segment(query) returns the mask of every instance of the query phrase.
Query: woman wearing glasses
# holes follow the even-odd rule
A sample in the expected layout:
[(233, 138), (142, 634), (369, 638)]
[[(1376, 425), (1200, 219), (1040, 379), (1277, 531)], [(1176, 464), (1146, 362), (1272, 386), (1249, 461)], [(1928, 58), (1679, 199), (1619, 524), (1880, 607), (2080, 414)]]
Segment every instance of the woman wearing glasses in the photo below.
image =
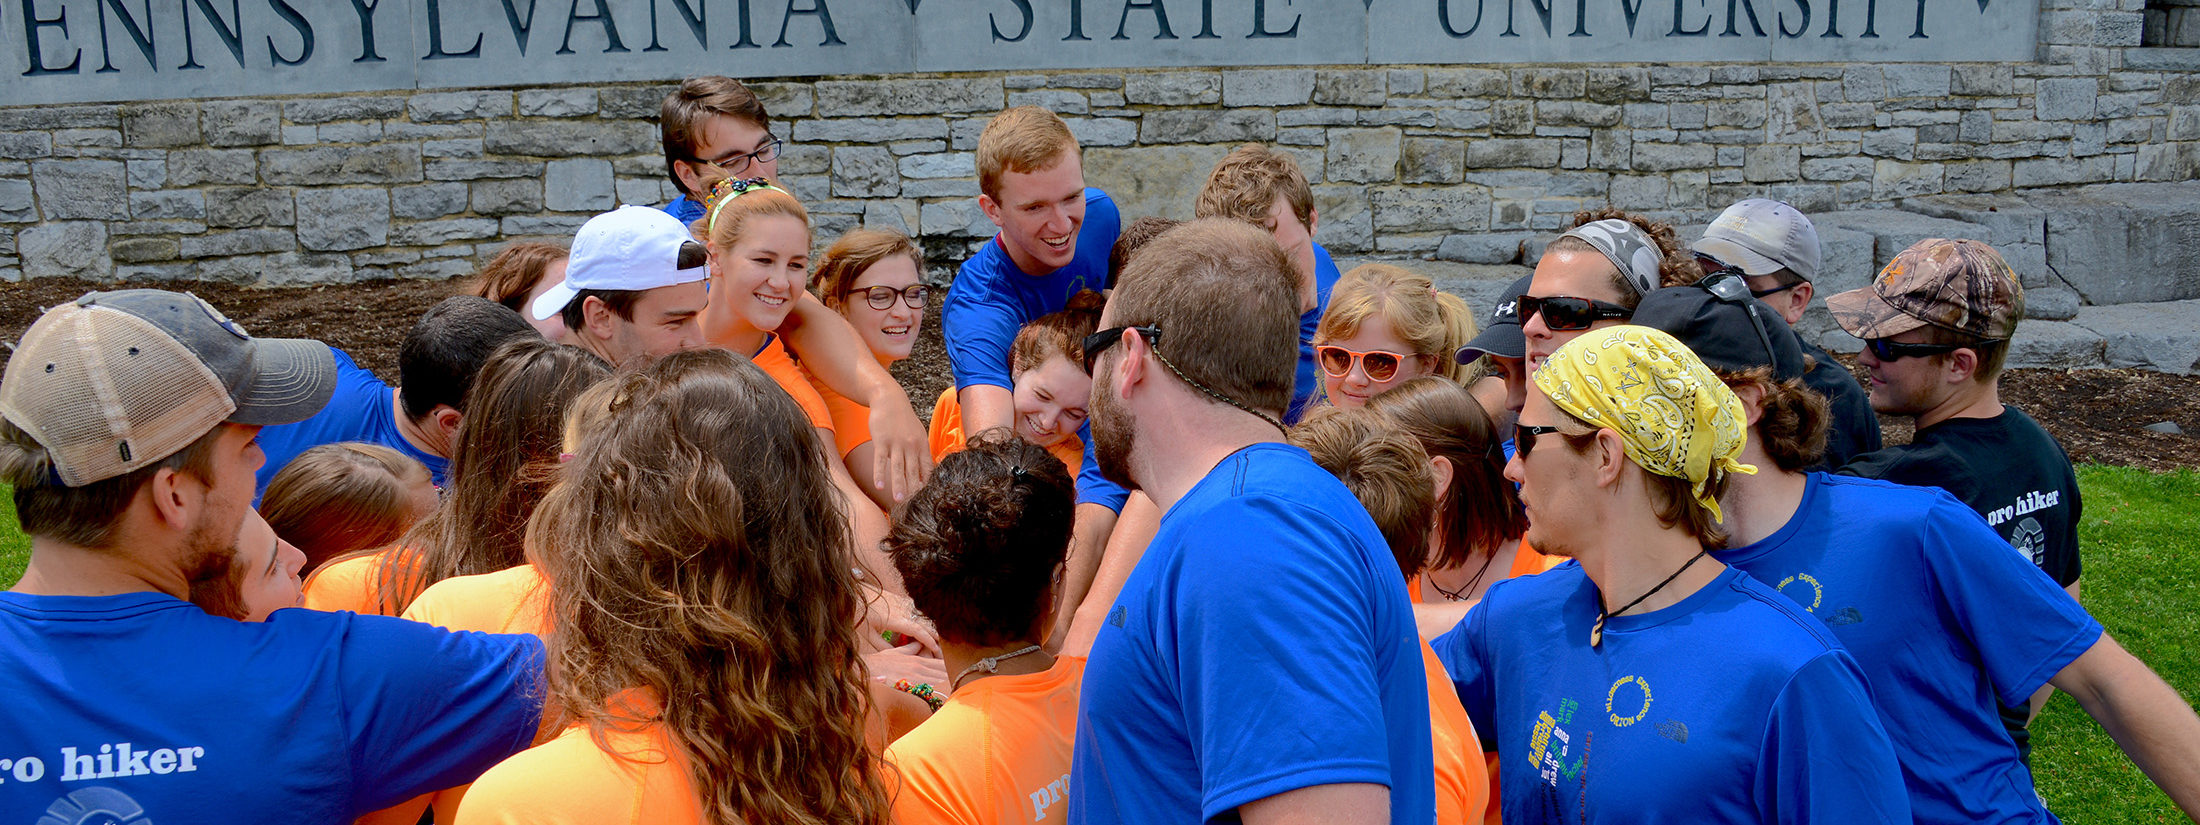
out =
[[(923, 252), (908, 236), (894, 230), (858, 229), (841, 236), (825, 253), (816, 275), (818, 299), (847, 319), (882, 368), (909, 357), (927, 315), (929, 288), (923, 281), (925, 262)], [(856, 482), (882, 510), (892, 510), (891, 493), (868, 471), (876, 461), (869, 423), (871, 408), (835, 391), (805, 368), (803, 373), (822, 398), (831, 415), (836, 456), (841, 459)]]
[(1672, 226), (1613, 209), (1577, 211), (1572, 228), (1548, 246), (1538, 262), (1528, 292), (1519, 299), (1518, 314), (1527, 345), (1527, 371), (1530, 376), (1562, 345), (1589, 330), (1626, 323), (1643, 294), (1661, 287), (1695, 283), (1704, 273), (1691, 252), (1677, 240)]
[(1457, 364), (1452, 354), (1476, 336), (1473, 313), (1462, 298), (1435, 290), (1431, 279), (1396, 266), (1366, 263), (1346, 273), (1335, 285), (1313, 340), (1328, 403), (1341, 408), (1360, 408), (1371, 398), (1413, 378), (1435, 375), (1462, 385), (1477, 375), (1480, 367)]
[[(1085, 446), (1078, 433), (1088, 417), (1092, 383), (1084, 354), (1084, 339), (1095, 331), (1106, 299), (1097, 291), (1083, 290), (1070, 297), (1064, 310), (1037, 318), (1020, 329), (1010, 349), (1014, 433), (1026, 441), (1045, 448), (1075, 473), (1081, 469)], [(978, 434), (964, 432), (957, 394), (950, 387), (936, 403), (930, 432), (934, 460), (961, 449), (967, 437)]]

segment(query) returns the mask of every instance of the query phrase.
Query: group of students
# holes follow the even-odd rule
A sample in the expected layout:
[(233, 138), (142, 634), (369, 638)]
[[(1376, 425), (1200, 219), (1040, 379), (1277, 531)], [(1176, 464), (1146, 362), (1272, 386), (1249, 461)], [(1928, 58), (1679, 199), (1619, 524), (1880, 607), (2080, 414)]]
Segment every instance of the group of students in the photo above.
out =
[[(1863, 350), (1868, 386), (1795, 334), (1821, 260), (1810, 222), (1785, 203), (1744, 200), (1686, 245), (1669, 226), (1615, 210), (1584, 211), (1484, 318), (1405, 264), (1339, 269), (1319, 243), (1311, 188), (1288, 153), (1247, 144), (1214, 167), (1187, 222), (1121, 217), (1105, 192), (1087, 186), (1072, 132), (1050, 111), (1014, 107), (992, 119), (975, 151), (981, 210), (998, 226), (937, 303), (954, 380), (924, 428), (887, 366), (908, 357), (934, 303), (923, 249), (896, 231), (859, 229), (818, 247), (804, 204), (777, 181), (778, 140), (761, 103), (735, 80), (696, 77), (669, 94), (661, 113), (668, 173), (684, 196), (663, 208), (624, 206), (584, 224), (569, 247), (515, 243), (407, 332), (394, 387), (318, 341), (255, 339), (203, 300), (157, 289), (96, 292), (48, 312), (22, 337), (0, 382), (0, 468), (33, 551), (27, 573), (0, 601), (0, 806), (49, 821), (676, 822), (2048, 822), (2026, 766), (2026, 724), (2051, 687), (2068, 691), (2188, 814), (2200, 814), (2200, 717), (2077, 605), (2079, 490), (2059, 446), (1996, 391), (2023, 300), (2018, 278), (1986, 244), (1934, 238), (1907, 249), (1869, 286), (1825, 300)], [(1873, 410), (1917, 419), (1913, 443), (1882, 449)]]

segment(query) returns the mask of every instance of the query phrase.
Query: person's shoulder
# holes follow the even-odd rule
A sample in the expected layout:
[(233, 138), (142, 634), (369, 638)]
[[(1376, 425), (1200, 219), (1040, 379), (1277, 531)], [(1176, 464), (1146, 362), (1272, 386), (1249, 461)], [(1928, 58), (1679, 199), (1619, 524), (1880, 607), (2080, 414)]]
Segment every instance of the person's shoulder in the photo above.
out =
[(1732, 592), (1740, 609), (1759, 615), (1743, 620), (1753, 629), (1747, 643), (1792, 668), (1800, 668), (1818, 655), (1843, 648), (1823, 622), (1768, 585), (1750, 575), (1737, 573), (1716, 584)]
[(1868, 474), (1847, 475), (1820, 472), (1810, 474), (1820, 486), (1821, 494), (1828, 496), (1828, 507), (1839, 513), (1905, 518), (1928, 511), (1939, 502), (1955, 502), (1947, 492), (1938, 488), (1905, 484)]
[(1100, 206), (1113, 211), (1116, 207), (1111, 196), (1101, 188), (1088, 186), (1084, 191), (1085, 200), (1089, 209), (1095, 206)]
[(1947, 474), (1952, 458), (1947, 449), (1937, 444), (1913, 442), (1905, 445), (1892, 445), (1856, 457), (1836, 471), (1841, 475), (1883, 480), (1905, 484), (1930, 484)]
[(954, 296), (959, 290), (967, 296), (973, 288), (988, 287), (1014, 270), (1015, 266), (1001, 247), (997, 236), (986, 241), (959, 266), (955, 280), (950, 284), (949, 295)]
[(932, 716), (894, 741), (886, 751), (887, 761), (905, 773), (934, 776), (958, 773), (958, 766), (980, 767), (984, 761), (977, 757), (986, 752), (987, 713), (970, 699), (959, 694), (950, 699)]
[[(633, 821), (631, 806), (636, 796), (636, 777), (619, 771), (619, 766), (585, 728), (575, 727), (540, 745), (514, 755), (483, 773), (467, 790), (458, 822), (462, 824), (537, 822), (572, 823), (619, 823)], [(653, 766), (644, 762), (640, 767), (646, 770)]]
[(544, 580), (539, 570), (529, 563), (504, 570), (483, 574), (452, 577), (429, 586), (403, 611), (404, 618), (453, 630), (476, 630), (488, 632), (505, 632), (506, 618), (514, 614), (521, 603), (534, 598), (543, 588)]

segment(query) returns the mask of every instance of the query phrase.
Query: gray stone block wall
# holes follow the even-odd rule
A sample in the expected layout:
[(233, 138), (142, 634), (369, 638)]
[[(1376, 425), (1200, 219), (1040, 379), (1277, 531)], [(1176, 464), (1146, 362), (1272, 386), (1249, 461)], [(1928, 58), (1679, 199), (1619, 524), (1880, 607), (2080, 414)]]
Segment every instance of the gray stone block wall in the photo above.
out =
[[(1577, 209), (1612, 204), (1681, 224), (1700, 224), (1740, 197), (1779, 197), (1815, 215), (1902, 207), (1933, 219), (1987, 226), (2036, 279), (2084, 268), (2081, 259), (2155, 236), (2192, 236), (2191, 218), (2132, 213), (2117, 219), (2151, 223), (2120, 236), (2079, 226), (2117, 208), (2089, 194), (1992, 204), (2024, 190), (2200, 179), (2200, 61), (2183, 50), (2139, 48), (2143, 0), (2046, 0), (2041, 16), (2039, 61), (2027, 63), (1283, 67), (770, 79), (753, 81), (788, 144), (781, 175), (816, 215), (821, 243), (849, 227), (880, 224), (912, 232), (952, 258), (993, 231), (977, 207), (973, 148), (986, 119), (1004, 105), (1035, 103), (1061, 112), (1084, 144), (1087, 181), (1110, 191), (1125, 214), (1188, 217), (1197, 187), (1212, 163), (1240, 141), (1268, 141), (1294, 153), (1314, 185), (1321, 215), (1318, 239), (1340, 254), (1427, 258), (1474, 264), (1522, 263)], [(668, 83), (0, 108), (0, 279), (54, 276), (228, 280), (272, 284), (454, 275), (521, 237), (563, 240), (590, 215), (622, 202), (658, 204), (671, 199), (653, 118)], [(2153, 251), (2175, 277), (2042, 281), (2039, 314), (2068, 316), (2077, 306), (2200, 296), (2200, 275), (2170, 249)], [(1828, 228), (1860, 234), (1875, 265), (1896, 233), (1866, 217), (1832, 219)], [(2071, 239), (2058, 249), (2034, 229)]]

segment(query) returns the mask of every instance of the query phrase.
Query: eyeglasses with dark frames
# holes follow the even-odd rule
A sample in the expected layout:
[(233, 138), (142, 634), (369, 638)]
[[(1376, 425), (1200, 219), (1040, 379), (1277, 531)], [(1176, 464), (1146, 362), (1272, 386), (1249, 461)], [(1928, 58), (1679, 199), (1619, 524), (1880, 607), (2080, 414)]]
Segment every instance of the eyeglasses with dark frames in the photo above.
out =
[(1552, 331), (1575, 331), (1588, 329), (1600, 319), (1630, 319), (1634, 310), (1623, 306), (1593, 299), (1568, 296), (1521, 296), (1518, 301), (1518, 317), (1523, 325), (1538, 315), (1542, 315), (1545, 326)]
[(922, 308), (926, 306), (929, 293), (929, 286), (924, 284), (916, 284), (900, 290), (884, 285), (849, 290), (846, 295), (862, 294), (866, 303), (871, 309), (883, 311), (891, 308), (897, 295), (909, 308)]
[[(1696, 252), (1695, 257), (1705, 274), (1706, 281), (1713, 276), (1728, 273), (1743, 279), (1744, 285), (1749, 274), (1738, 267), (1727, 264), (1714, 257)], [(1754, 297), (1762, 299), (1772, 295), (1791, 290), (1807, 282), (1805, 279), (1797, 278), (1780, 285), (1766, 289), (1748, 288), (1749, 293)]]
[(753, 163), (770, 162), (777, 158), (783, 147), (783, 140), (771, 136), (767, 142), (753, 151), (743, 152), (732, 152), (715, 159), (691, 158), (695, 162), (717, 167), (737, 176), (747, 171)]
[(1967, 347), (1959, 345), (1912, 343), (1895, 342), (1885, 338), (1866, 339), (1865, 345), (1875, 358), (1883, 363), (1910, 357), (1921, 357), (1944, 354)]

